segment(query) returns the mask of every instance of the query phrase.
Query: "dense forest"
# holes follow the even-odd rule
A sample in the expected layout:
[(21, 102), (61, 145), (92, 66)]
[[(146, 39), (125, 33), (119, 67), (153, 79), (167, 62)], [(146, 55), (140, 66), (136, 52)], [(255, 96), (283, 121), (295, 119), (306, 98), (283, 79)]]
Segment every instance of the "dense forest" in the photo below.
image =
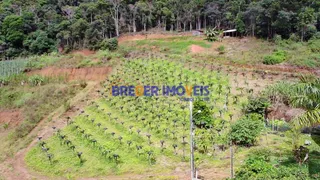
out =
[(320, 29), (320, 1), (316, 0), (197, 0), (158, 0), (148, 1), (142, 0), (138, 1), (132, 0), (1, 0), (0, 5), (0, 56), (9, 58), (31, 54), (41, 54), (61, 48), (65, 51), (80, 48), (98, 49), (110, 38), (118, 36), (122, 33), (144, 31), (154, 28), (169, 31), (187, 31), (212, 27), (223, 29), (236, 28), (241, 34), (271, 39), (276, 35), (286, 38), (293, 36), (300, 40), (305, 41), (315, 35)]

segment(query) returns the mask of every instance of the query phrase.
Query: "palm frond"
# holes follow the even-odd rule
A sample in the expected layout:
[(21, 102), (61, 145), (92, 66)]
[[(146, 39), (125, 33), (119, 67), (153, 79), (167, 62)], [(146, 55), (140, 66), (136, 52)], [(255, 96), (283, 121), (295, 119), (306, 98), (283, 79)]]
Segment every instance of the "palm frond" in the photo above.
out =
[(308, 81), (306, 79), (302, 80), (301, 80), (303, 83), (294, 84), (293, 89), (296, 93), (296, 95), (292, 97), (291, 104), (296, 107), (302, 107), (311, 110), (316, 108), (320, 103), (320, 88), (319, 83), (318, 85), (316, 81), (312, 81), (312, 79), (310, 82), (304, 83), (304, 81)]
[(320, 124), (320, 108), (313, 110), (305, 112), (305, 113), (297, 117), (292, 121), (294, 126), (297, 128), (308, 127), (312, 127)]

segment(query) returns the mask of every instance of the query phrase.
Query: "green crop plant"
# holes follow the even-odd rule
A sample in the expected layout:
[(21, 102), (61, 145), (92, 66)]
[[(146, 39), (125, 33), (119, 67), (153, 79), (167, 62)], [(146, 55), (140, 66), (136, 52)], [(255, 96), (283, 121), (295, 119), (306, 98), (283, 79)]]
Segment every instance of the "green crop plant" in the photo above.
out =
[(7, 77), (13, 75), (18, 74), (24, 71), (27, 63), (28, 63), (28, 60), (20, 59), (22, 60), (14, 60), (0, 61), (0, 77)]
[[(131, 96), (110, 96), (112, 85), (116, 83), (120, 85), (153, 85), (159, 87), (159, 94), (163, 93), (163, 85), (174, 86), (183, 86), (208, 85), (210, 93), (206, 102), (206, 109), (216, 117), (204, 124), (200, 121), (195, 130), (197, 146), (202, 147), (196, 150), (196, 157), (200, 162), (206, 158), (204, 152), (214, 154), (212, 146), (216, 144), (227, 147), (228, 145), (224, 138), (228, 132), (229, 125), (225, 121), (231, 119), (229, 115), (241, 110), (241, 102), (245, 99), (246, 91), (243, 91), (244, 96), (237, 95), (237, 103), (233, 104), (233, 90), (229, 83), (229, 77), (223, 75), (223, 71), (218, 72), (209, 67), (209, 63), (202, 63), (199, 70), (194, 70), (195, 64), (190, 63), (190, 69), (179, 62), (169, 61), (162, 59), (134, 59), (123, 63), (103, 84), (104, 89), (96, 91), (100, 98), (88, 104), (86, 108), (78, 110), (79, 115), (69, 120), (73, 123), (60, 130), (58, 134), (48, 139), (48, 145), (55, 148), (50, 149), (50, 153), (56, 154), (54, 166), (55, 173), (63, 175), (66, 170), (76, 177), (82, 176), (89, 167), (92, 175), (117, 174), (129, 172), (138, 172), (147, 169), (151, 172), (155, 169), (161, 171), (162, 167), (159, 158), (165, 157), (173, 163), (186, 161), (189, 150), (189, 102), (179, 100), (188, 96), (155, 96), (151, 97), (141, 96), (137, 97)], [(47, 174), (54, 174), (46, 168), (45, 162), (41, 161), (43, 157), (36, 156), (37, 149), (32, 149), (27, 155), (26, 160), (29, 166)], [(73, 142), (67, 145), (65, 139)], [(83, 152), (80, 157), (77, 152)], [(240, 94), (240, 89), (235, 91)], [(82, 164), (79, 166), (79, 159)], [(62, 150), (66, 154), (61, 154)]]
[(218, 41), (219, 39), (219, 37), (221, 33), (221, 31), (220, 31), (215, 28), (209, 28), (205, 31), (206, 39), (207, 40), (212, 42), (213, 41)]

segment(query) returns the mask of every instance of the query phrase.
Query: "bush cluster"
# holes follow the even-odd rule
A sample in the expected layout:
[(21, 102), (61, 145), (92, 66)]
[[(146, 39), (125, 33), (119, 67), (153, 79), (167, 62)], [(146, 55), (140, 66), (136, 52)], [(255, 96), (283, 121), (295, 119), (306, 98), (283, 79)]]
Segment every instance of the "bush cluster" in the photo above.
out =
[[(320, 53), (320, 38), (318, 40), (317, 38), (319, 37), (315, 37), (315, 38), (309, 41), (308, 42), (308, 46), (311, 50), (313, 53)], [(318, 36), (320, 37), (320, 35)]]
[(281, 63), (286, 60), (287, 53), (285, 51), (281, 50), (277, 50), (270, 55), (265, 56), (263, 62), (263, 64), (270, 65), (278, 64)]
[(118, 40), (115, 38), (112, 38), (108, 39), (104, 39), (100, 44), (100, 48), (98, 49), (105, 50), (110, 50), (112, 51), (117, 49), (118, 47)]
[(259, 114), (263, 116), (265, 115), (266, 109), (267, 108), (270, 106), (270, 103), (268, 99), (264, 97), (250, 97), (248, 101), (248, 103), (243, 109), (243, 110), (246, 114), (255, 113)]
[(270, 151), (266, 149), (259, 149), (255, 151), (251, 151), (250, 155), (249, 156), (245, 161), (244, 165), (242, 165), (236, 173), (236, 178), (234, 178), (238, 180), (257, 179), (264, 179), (268, 180), (275, 179), (307, 179), (308, 175), (308, 172), (303, 169), (296, 166), (291, 167), (281, 166), (277, 168), (271, 163), (271, 159), (270, 157), (271, 151)]
[(263, 123), (263, 117), (259, 114), (253, 113), (242, 117), (242, 118), (235, 122), (231, 127), (231, 131), (230, 138), (231, 136), (231, 141), (235, 144), (243, 146), (250, 146), (254, 145), (256, 139), (260, 134), (264, 126)]
[(224, 54), (225, 52), (225, 46), (222, 45), (217, 48), (217, 49), (219, 53), (220, 54)]

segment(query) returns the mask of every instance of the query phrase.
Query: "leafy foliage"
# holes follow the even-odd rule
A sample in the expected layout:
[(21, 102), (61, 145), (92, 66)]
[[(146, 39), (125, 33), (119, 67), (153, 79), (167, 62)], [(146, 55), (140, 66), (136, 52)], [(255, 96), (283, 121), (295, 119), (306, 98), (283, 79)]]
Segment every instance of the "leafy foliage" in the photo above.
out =
[(320, 119), (320, 109), (319, 111), (320, 103), (320, 79), (316, 77), (312, 76), (302, 76), (299, 82), (295, 83), (291, 83), (277, 84), (270, 87), (265, 90), (264, 95), (268, 97), (273, 102), (283, 102), (290, 105), (294, 107), (298, 107), (303, 108), (307, 110), (307, 112), (300, 116), (295, 118), (293, 122), (297, 127), (304, 127), (313, 126), (318, 124)]
[[(194, 117), (194, 121), (195, 125), (201, 128), (209, 128), (211, 124), (212, 126), (213, 121), (212, 114), (206, 102), (202, 100), (198, 100), (194, 102), (194, 105), (193, 114), (195, 114)], [(202, 112), (198, 113), (199, 109)]]
[(269, 179), (267, 180), (276, 179), (290, 179), (301, 180), (306, 179), (307, 175), (308, 177), (308, 172), (296, 166), (292, 167), (287, 167), (282, 165), (281, 164), (279, 168), (272, 164), (271, 159), (271, 154), (273, 153), (268, 150), (264, 149), (259, 149), (251, 152), (249, 156), (245, 161), (245, 162), (236, 173), (236, 177), (235, 179), (243, 180), (248, 179)]
[(245, 116), (244, 116), (237, 121), (233, 124), (231, 126), (231, 134), (230, 132), (231, 139), (234, 144), (246, 146), (252, 146), (264, 127), (263, 124), (263, 117), (259, 114), (252, 113)]
[[(0, 56), (11, 57), (33, 53), (39, 53), (50, 52), (55, 49), (49, 47), (52, 43), (58, 46), (62, 50), (68, 52), (73, 49), (84, 48), (96, 49), (97, 50), (103, 40), (117, 36), (117, 37), (122, 33), (144, 31), (156, 27), (163, 30), (178, 31), (199, 30), (205, 27), (207, 29), (206, 33), (209, 37), (208, 40), (213, 41), (217, 40), (218, 33), (207, 27), (212, 26), (220, 30), (224, 27), (232, 28), (236, 28), (239, 33), (271, 39), (277, 34), (281, 35), (284, 39), (289, 38), (290, 34), (294, 33), (298, 35), (300, 40), (309, 40), (319, 29), (319, 18), (318, 13), (320, 5), (311, 1), (297, 1), (293, 2), (283, 1), (264, 0), (256, 1), (245, 1), (241, 0), (229, 1), (224, 0), (218, 1), (214, 1), (204, 0), (200, 1), (194, 0), (181, 2), (176, 0), (172, 1), (134, 1), (112, 0), (76, 1), (76, 2), (64, 0), (54, 1), (43, 0), (39, 1), (29, 1), (25, 3), (18, 1), (5, 0), (1, 2), (0, 7), (1, 14), (0, 19), (1, 28), (0, 43), (5, 52)], [(43, 32), (39, 38), (34, 38), (34, 33), (39, 31)], [(33, 44), (33, 50), (29, 49), (31, 44)], [(47, 45), (44, 39), (49, 40)], [(39, 43), (33, 43), (34, 40)]]
[(308, 45), (313, 53), (320, 53), (320, 38), (318, 39), (313, 39), (308, 42)]
[(19, 74), (20, 72), (24, 71), (25, 68), (28, 62), (28, 60), (20, 59), (22, 60), (16, 60), (4, 61), (0, 61), (0, 77), (7, 77), (15, 74)]
[(255, 113), (259, 114), (263, 116), (265, 115), (266, 111), (266, 110), (270, 105), (270, 103), (268, 99), (263, 97), (250, 97), (248, 101), (248, 104), (244, 106), (244, 111), (246, 114)]
[(24, 46), (28, 46), (28, 47), (32, 53), (36, 54), (40, 54), (47, 53), (53, 51), (54, 48), (55, 50), (55, 42), (53, 39), (49, 38), (47, 32), (39, 30), (30, 34), (25, 42)]
[(217, 49), (219, 53), (220, 54), (224, 54), (225, 52), (225, 46), (222, 45), (217, 48)]
[(106, 39), (102, 41), (100, 45), (100, 49), (105, 50), (110, 50), (112, 51), (117, 49), (118, 45), (118, 40), (116, 38), (112, 38), (110, 39)]
[(219, 39), (219, 37), (221, 33), (221, 31), (220, 31), (215, 28), (210, 28), (205, 31), (206, 39), (207, 40), (212, 42), (214, 41), (218, 41)]
[(295, 124), (301, 127), (306, 126), (314, 126), (318, 124), (320, 120), (320, 79), (316, 77), (310, 76), (304, 76), (300, 78), (300, 83), (299, 83), (295, 85), (295, 89), (298, 95), (294, 97), (292, 103), (295, 106), (299, 107), (303, 107), (307, 109), (307, 112), (301, 116), (297, 117), (294, 121)]
[(287, 56), (285, 51), (281, 50), (276, 50), (276, 51), (271, 54), (273, 55), (268, 55), (264, 57), (264, 59), (263, 64), (272, 65), (281, 63), (286, 60), (286, 56)]

